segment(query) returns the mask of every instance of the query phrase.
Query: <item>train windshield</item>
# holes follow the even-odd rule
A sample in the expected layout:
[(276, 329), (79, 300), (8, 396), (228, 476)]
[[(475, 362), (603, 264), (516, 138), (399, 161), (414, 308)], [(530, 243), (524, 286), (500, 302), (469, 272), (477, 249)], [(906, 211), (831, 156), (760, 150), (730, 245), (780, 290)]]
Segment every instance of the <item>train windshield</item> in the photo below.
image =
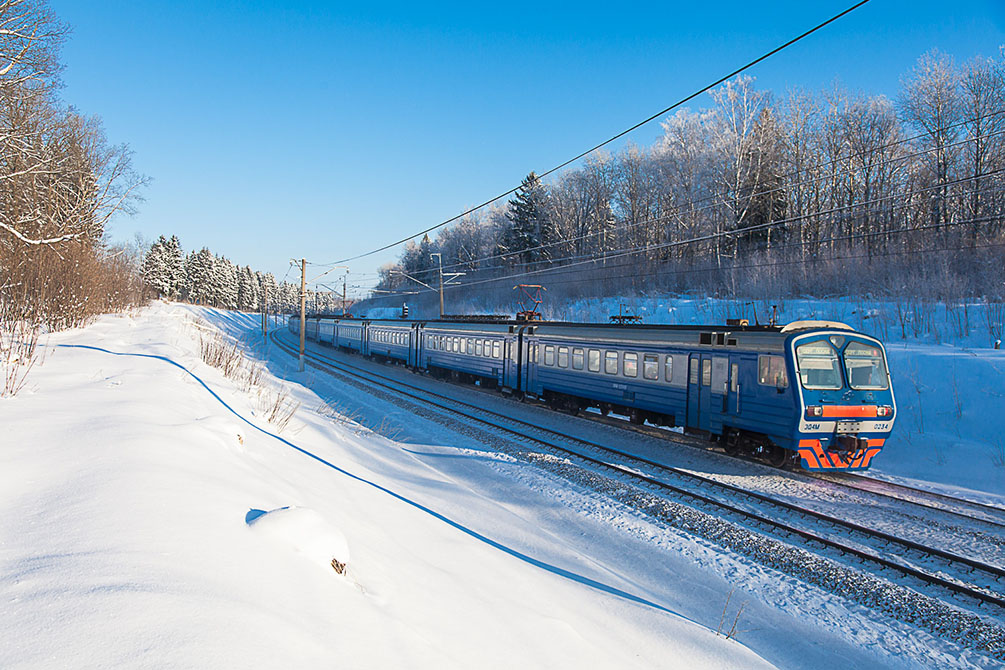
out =
[(795, 348), (798, 369), (801, 385), (807, 389), (836, 390), (843, 388), (843, 383), (837, 351), (826, 341), (822, 340), (804, 343)]
[(887, 369), (882, 351), (878, 346), (854, 341), (847, 345), (843, 354), (846, 372), (851, 388), (858, 390), (883, 390), (888, 388), (888, 380)]

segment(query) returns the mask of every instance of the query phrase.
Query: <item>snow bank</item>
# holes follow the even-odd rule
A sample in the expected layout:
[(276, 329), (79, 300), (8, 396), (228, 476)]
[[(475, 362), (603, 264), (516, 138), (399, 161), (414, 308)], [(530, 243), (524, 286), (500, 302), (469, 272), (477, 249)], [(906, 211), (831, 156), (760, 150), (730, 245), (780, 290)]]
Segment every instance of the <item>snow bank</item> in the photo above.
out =
[(250, 511), (247, 517), (248, 526), (253, 530), (275, 541), (285, 544), (312, 562), (324, 567), (331, 568), (334, 560), (343, 565), (349, 564), (350, 556), (348, 544), (343, 533), (327, 522), (322, 516), (312, 509), (300, 507), (284, 507), (267, 512), (256, 510)]
[[(368, 433), (356, 434), (311, 409), (322, 402), (311, 390), (292, 385), (302, 408), (281, 440), (255, 413), (256, 399), (200, 360), (190, 316), (213, 317), (208, 310), (158, 304), (135, 317), (104, 317), (86, 329), (52, 335), (50, 343), (95, 347), (54, 349), (18, 397), (0, 401), (0, 508), (0, 668), (114, 667), (371, 668), (761, 668), (774, 667), (743, 644), (714, 635), (730, 585), (672, 553), (641, 543), (534, 488), (519, 483), (475, 442), (415, 417), (404, 417), (427, 442), (404, 446)], [(349, 557), (346, 537), (353, 539), (352, 573), (366, 589), (349, 589), (326, 568), (333, 556)], [(269, 352), (269, 368), (292, 382), (315, 383), (313, 373), (297, 374), (284, 354)], [(258, 317), (226, 314), (233, 330), (255, 333)], [(757, 643), (783, 662), (792, 655), (785, 644)], [(378, 402), (362, 392), (353, 401)]]

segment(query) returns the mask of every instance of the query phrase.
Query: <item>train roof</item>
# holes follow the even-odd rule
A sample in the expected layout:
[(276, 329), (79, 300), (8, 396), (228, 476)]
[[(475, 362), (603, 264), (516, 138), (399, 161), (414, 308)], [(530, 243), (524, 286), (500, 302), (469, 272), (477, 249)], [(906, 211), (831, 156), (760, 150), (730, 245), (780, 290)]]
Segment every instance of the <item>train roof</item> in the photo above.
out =
[(817, 331), (832, 331), (857, 332), (846, 324), (834, 321), (814, 320), (795, 321), (782, 326), (717, 324), (688, 325), (585, 323), (553, 321), (503, 321), (491, 320), (477, 321), (380, 319), (319, 317), (360, 324), (368, 322), (375, 326), (407, 328), (417, 325), (427, 332), (468, 336), (487, 335), (496, 336), (520, 332), (546, 340), (577, 346), (600, 346), (607, 344), (644, 348), (653, 347), (677, 346), (693, 349), (723, 350), (719, 348), (782, 354), (789, 339)]

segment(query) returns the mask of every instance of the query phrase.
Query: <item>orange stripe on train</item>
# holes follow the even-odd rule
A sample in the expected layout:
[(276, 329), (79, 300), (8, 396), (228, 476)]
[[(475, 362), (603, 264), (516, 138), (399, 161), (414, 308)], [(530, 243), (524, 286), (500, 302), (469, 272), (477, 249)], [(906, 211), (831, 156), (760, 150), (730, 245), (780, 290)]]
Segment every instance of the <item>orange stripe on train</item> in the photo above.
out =
[(824, 405), (822, 408), (822, 416), (825, 418), (860, 418), (877, 417), (877, 407), (874, 405)]
[(851, 460), (845, 460), (838, 452), (825, 452), (819, 440), (813, 439), (799, 439), (798, 452), (800, 456), (806, 463), (806, 468), (819, 468), (824, 469), (863, 468), (868, 467), (869, 463), (874, 456), (880, 452), (886, 439), (880, 438), (868, 438), (869, 448), (862, 452), (857, 452)]
[(817, 468), (821, 466), (812, 449), (800, 448), (798, 451), (801, 457), (806, 463), (806, 468)]

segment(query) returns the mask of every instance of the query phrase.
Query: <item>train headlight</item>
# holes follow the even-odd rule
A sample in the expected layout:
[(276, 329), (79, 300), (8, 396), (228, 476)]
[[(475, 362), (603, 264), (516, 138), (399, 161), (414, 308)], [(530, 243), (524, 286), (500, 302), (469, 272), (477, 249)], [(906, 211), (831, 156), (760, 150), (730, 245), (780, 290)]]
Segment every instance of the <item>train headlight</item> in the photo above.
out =
[(823, 416), (823, 406), (806, 406), (806, 414), (807, 418), (818, 418)]
[(893, 408), (890, 406), (878, 406), (877, 409), (877, 417), (889, 417), (893, 415)]

